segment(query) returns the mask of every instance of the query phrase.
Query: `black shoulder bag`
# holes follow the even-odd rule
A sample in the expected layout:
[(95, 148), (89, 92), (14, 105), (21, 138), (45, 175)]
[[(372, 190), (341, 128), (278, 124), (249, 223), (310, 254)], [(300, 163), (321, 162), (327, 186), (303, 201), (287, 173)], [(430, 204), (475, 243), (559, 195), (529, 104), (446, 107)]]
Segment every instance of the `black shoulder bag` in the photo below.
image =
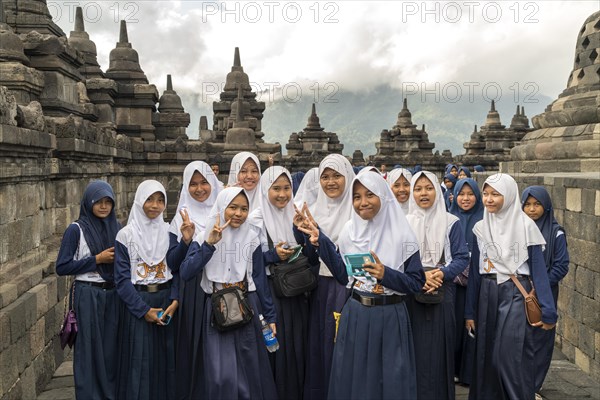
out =
[[(316, 277), (312, 271), (307, 257), (300, 253), (298, 258), (292, 262), (283, 261), (278, 263), (272, 264), (270, 268), (275, 294), (279, 297), (293, 297), (311, 291), (316, 288), (318, 282)], [(270, 249), (274, 249), (273, 242), (267, 233), (268, 244)]]
[(248, 302), (246, 295), (247, 281), (246, 276), (244, 278), (244, 288), (234, 284), (216, 291), (214, 281), (213, 284), (213, 292), (211, 296), (211, 301), (213, 317), (213, 325), (217, 330), (222, 332), (236, 329), (246, 324), (252, 320), (254, 312)]
[[(414, 295), (415, 300), (420, 303), (427, 304), (439, 304), (443, 302), (444, 296), (444, 284), (438, 288), (430, 293), (426, 293), (422, 291)], [(445, 257), (444, 250), (438, 263), (438, 265), (445, 265)], [(424, 271), (429, 271), (437, 268), (429, 267), (423, 267)]]

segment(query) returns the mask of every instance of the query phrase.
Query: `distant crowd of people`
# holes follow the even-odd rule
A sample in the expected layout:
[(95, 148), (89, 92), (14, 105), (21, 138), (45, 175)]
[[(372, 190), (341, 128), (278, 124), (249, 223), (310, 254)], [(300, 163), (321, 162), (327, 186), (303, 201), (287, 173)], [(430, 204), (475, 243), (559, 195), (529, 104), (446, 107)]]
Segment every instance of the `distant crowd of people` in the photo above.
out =
[[(480, 187), (465, 166), (448, 165), (443, 176), (415, 168), (353, 167), (345, 157), (335, 154), (325, 157), (317, 168), (293, 173), (271, 162), (264, 172), (256, 155), (243, 151), (233, 158), (226, 185), (218, 180), (218, 165), (195, 160), (185, 167), (179, 199), (168, 199), (164, 186), (156, 180), (140, 181), (125, 227), (117, 222), (115, 193), (107, 181), (92, 181), (82, 195), (79, 218), (66, 228), (56, 264), (58, 275), (73, 275), (71, 303), (80, 326), (74, 348), (75, 391), (78, 399), (443, 399), (454, 400), (456, 382), (470, 386), (469, 399), (535, 399), (550, 365), (557, 319), (558, 283), (567, 274), (569, 261), (565, 231), (555, 220), (550, 196), (543, 186), (528, 186), (520, 195), (516, 181), (508, 174), (491, 174)], [(529, 292), (534, 287), (543, 313), (540, 326), (531, 326), (526, 319), (523, 297), (511, 275)], [(178, 201), (177, 210), (169, 224), (163, 217), (168, 201)], [(278, 350), (266, 347), (267, 331), (279, 341)], [(221, 316), (238, 321), (229, 328)]]

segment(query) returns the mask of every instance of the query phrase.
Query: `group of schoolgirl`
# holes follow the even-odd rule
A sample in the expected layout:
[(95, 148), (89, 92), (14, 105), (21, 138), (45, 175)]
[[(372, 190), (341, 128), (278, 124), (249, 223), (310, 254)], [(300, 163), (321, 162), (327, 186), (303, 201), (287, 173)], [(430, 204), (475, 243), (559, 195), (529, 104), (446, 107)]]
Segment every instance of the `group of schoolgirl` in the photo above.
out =
[[(294, 197), (291, 190), (297, 182), (284, 167), (272, 166), (262, 173), (257, 156), (244, 151), (233, 158), (226, 189), (207, 164), (199, 160), (186, 166), (177, 211), (170, 225), (162, 218), (168, 200), (163, 185), (151, 179), (139, 184), (126, 226), (121, 228), (115, 216), (115, 196), (108, 182), (94, 181), (84, 190), (79, 219), (66, 229), (57, 260), (57, 274), (75, 276), (71, 300), (80, 326), (73, 356), (76, 398), (87, 399), (454, 399), (455, 352), (458, 326), (476, 335), (470, 399), (532, 399), (547, 370), (552, 351), (558, 283), (567, 272), (568, 262), (564, 232), (554, 219), (549, 196), (542, 187), (530, 187), (524, 192), (521, 206), (516, 183), (508, 174), (492, 174), (483, 185), (483, 202), (475, 180), (459, 179), (454, 188), (454, 207), (447, 213), (441, 184), (432, 172), (393, 169), (385, 180), (375, 168), (366, 168), (355, 174), (349, 161), (341, 155), (329, 155), (305, 174)], [(312, 291), (289, 297), (275, 295), (272, 272), (290, 258), (298, 245), (318, 283)], [(253, 316), (247, 324), (230, 331), (216, 330), (212, 297), (222, 289), (234, 286), (242, 288)], [(543, 326), (535, 329), (526, 323), (522, 296), (509, 278), (514, 273), (528, 290), (534, 285), (542, 308)], [(463, 317), (455, 312), (456, 283), (470, 264)], [(280, 343), (279, 350), (268, 354), (258, 315), (262, 315)], [(358, 275), (347, 267), (345, 257), (370, 254)]]

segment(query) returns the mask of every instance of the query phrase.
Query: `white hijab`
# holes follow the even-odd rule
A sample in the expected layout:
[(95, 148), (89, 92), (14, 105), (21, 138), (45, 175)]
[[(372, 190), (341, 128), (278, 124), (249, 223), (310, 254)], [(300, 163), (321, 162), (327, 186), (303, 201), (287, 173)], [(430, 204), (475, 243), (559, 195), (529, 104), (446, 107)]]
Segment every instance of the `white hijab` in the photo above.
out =
[[(183, 182), (176, 213), (170, 225), (169, 231), (177, 236), (178, 241), (182, 240), (180, 228), (183, 220), (179, 212), (182, 209), (187, 209), (190, 219), (195, 224), (195, 230), (194, 237), (203, 237), (206, 221), (219, 193), (222, 189), (216, 176), (208, 164), (202, 161), (194, 161), (187, 165), (183, 174)], [(207, 180), (211, 187), (211, 192), (209, 196), (205, 201), (201, 202), (194, 199), (189, 192), (189, 187), (193, 174), (197, 171)]]
[(280, 242), (286, 242), (292, 246), (297, 244), (293, 232), (293, 220), (295, 213), (293, 202), (291, 199), (283, 209), (279, 209), (270, 202), (268, 196), (268, 191), (276, 180), (282, 175), (286, 176), (291, 184), (291, 175), (287, 169), (280, 166), (273, 166), (264, 171), (261, 177), (261, 195), (258, 199), (259, 207), (248, 217), (252, 224), (263, 228), (261, 234), (261, 242), (263, 246), (263, 251), (268, 250), (268, 245), (267, 232), (274, 245)]
[[(252, 258), (254, 250), (259, 246), (259, 237), (260, 229), (247, 221), (237, 228), (229, 226), (222, 231), (222, 239), (215, 245), (216, 250), (204, 268), (204, 274), (211, 282), (232, 283), (243, 281), (247, 273), (251, 277), (252, 269)], [(229, 187), (220, 192), (207, 220), (205, 233), (202, 239), (206, 240), (215, 223), (218, 215), (220, 219), (220, 226), (226, 223), (224, 215), (226, 209), (233, 199), (245, 191), (240, 187)]]
[[(449, 214), (446, 210), (445, 204), (438, 179), (433, 173), (426, 171), (419, 171), (411, 178), (411, 194), (409, 198), (409, 212), (407, 219), (416, 235), (419, 244), (421, 260), (424, 267), (435, 267), (438, 263), (442, 255), (445, 245), (448, 228), (458, 220), (456, 216)], [(413, 195), (416, 181), (423, 175), (430, 180), (435, 189), (436, 195), (434, 203), (430, 208), (426, 209), (421, 208), (416, 202)]]
[[(410, 183), (412, 178), (412, 174), (409, 170), (402, 168), (396, 168), (389, 173), (387, 177), (388, 184), (393, 187), (396, 181), (402, 176)], [(409, 204), (412, 193), (409, 193), (409, 199), (405, 202), (400, 204), (406, 215), (409, 211)]]
[(153, 219), (148, 218), (143, 210), (143, 206), (147, 199), (154, 193), (159, 192), (163, 194), (165, 199), (165, 209), (167, 204), (167, 197), (165, 189), (161, 183), (155, 180), (146, 180), (141, 183), (136, 190), (135, 199), (130, 212), (127, 225), (123, 228), (124, 236), (119, 239), (128, 249), (130, 253), (130, 257), (137, 255), (132, 252), (136, 252), (144, 262), (150, 266), (156, 265), (165, 259), (169, 246), (168, 232), (169, 226), (164, 220), (164, 213)]
[[(238, 176), (241, 169), (243, 165), (248, 159), (252, 159), (255, 163), (257, 167), (259, 174), (259, 180), (261, 172), (260, 162), (257, 156), (250, 152), (240, 152), (234, 156), (231, 162), (227, 186), (229, 187), (234, 186), (238, 184)], [(257, 200), (256, 202), (257, 195), (260, 191), (260, 179), (259, 182), (253, 190), (249, 191), (245, 190), (245, 192), (248, 198), (250, 207), (249, 210), (252, 211), (257, 207)]]
[(518, 185), (510, 175), (499, 173), (490, 176), (486, 179), (483, 186), (488, 185), (504, 196), (504, 203), (501, 209), (495, 213), (489, 213), (485, 208), (482, 220), (476, 223), (473, 230), (478, 239), (481, 253), (492, 261), (497, 272), (497, 283), (502, 283), (509, 279), (509, 274), (514, 274), (521, 265), (528, 260), (528, 254), (527, 247), (534, 245), (540, 245), (545, 246), (546, 242), (534, 221), (527, 216), (522, 210), (519, 195)]
[(314, 167), (309, 170), (305, 175), (302, 180), (294, 198), (294, 202), (297, 207), (301, 208), (305, 201), (309, 207), (309, 208), (313, 205), (317, 198), (318, 193), (320, 186), (319, 167)]
[(343, 192), (338, 198), (334, 199), (329, 198), (321, 187), (319, 181), (319, 189), (316, 201), (309, 208), (311, 213), (318, 224), (320, 229), (336, 244), (340, 233), (344, 225), (350, 218), (353, 211), (352, 202), (352, 182), (355, 176), (354, 172), (350, 163), (344, 156), (337, 154), (332, 154), (325, 157), (320, 163), (318, 172), (319, 180), (325, 169), (329, 168), (336, 171), (345, 177), (345, 187)]
[[(372, 251), (376, 254), (384, 265), (395, 270), (404, 272), (404, 262), (411, 256), (419, 250), (416, 237), (409, 225), (404, 213), (384, 178), (380, 174), (367, 173), (357, 175), (352, 182), (351, 188), (355, 182), (359, 182), (379, 198), (381, 202), (381, 208), (375, 217), (370, 220), (364, 220), (353, 210), (350, 220), (346, 223), (338, 241), (340, 254), (365, 253)], [(360, 277), (358, 279), (366, 282), (366, 278)]]

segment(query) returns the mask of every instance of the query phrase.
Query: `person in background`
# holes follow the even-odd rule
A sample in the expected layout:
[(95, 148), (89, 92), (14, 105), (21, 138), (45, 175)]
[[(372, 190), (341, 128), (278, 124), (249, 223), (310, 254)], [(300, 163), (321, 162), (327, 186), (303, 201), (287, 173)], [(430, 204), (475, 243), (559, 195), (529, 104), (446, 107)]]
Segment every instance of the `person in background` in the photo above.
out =
[(402, 210), (404, 211), (405, 215), (407, 215), (409, 210), (410, 182), (412, 178), (412, 174), (406, 169), (400, 168), (396, 168), (388, 174), (388, 178), (387, 180), (397, 200), (401, 205)]
[(257, 156), (250, 152), (240, 152), (234, 156), (231, 162), (228, 180), (227, 187), (231, 187), (238, 186), (243, 188), (249, 201), (250, 208), (250, 212), (254, 210), (257, 206), (256, 198), (258, 193), (260, 193), (259, 184), (260, 183), (261, 169), (259, 160)]
[[(555, 307), (557, 304), (560, 281), (567, 275), (569, 266), (569, 255), (567, 247), (566, 234), (564, 228), (558, 224), (554, 216), (554, 211), (550, 196), (545, 188), (541, 186), (530, 186), (524, 190), (521, 198), (523, 211), (536, 223), (546, 242), (546, 247), (543, 253)], [(534, 330), (535, 372), (535, 388), (536, 394), (540, 391), (551, 362), (556, 332), (556, 328), (549, 330)]]
[(449, 173), (444, 176), (444, 185), (447, 190), (443, 194), (444, 203), (448, 212), (452, 204), (454, 198), (453, 191), (454, 185), (456, 184), (457, 180), (456, 176), (452, 173)]
[(471, 178), (471, 173), (469, 169), (465, 166), (460, 166), (458, 172), (457, 179), (461, 180), (459, 179)]
[(82, 399), (117, 399), (116, 386), (117, 382), (119, 317), (120, 300), (115, 289), (114, 270), (114, 247), (116, 235), (120, 228), (115, 212), (115, 197), (112, 187), (104, 181), (93, 181), (86, 188), (80, 203), (79, 218), (67, 227), (62, 239), (56, 263), (56, 271), (59, 276), (70, 275), (76, 276), (70, 291), (70, 301), (77, 317), (78, 330), (73, 359), (73, 368), (76, 397)]

